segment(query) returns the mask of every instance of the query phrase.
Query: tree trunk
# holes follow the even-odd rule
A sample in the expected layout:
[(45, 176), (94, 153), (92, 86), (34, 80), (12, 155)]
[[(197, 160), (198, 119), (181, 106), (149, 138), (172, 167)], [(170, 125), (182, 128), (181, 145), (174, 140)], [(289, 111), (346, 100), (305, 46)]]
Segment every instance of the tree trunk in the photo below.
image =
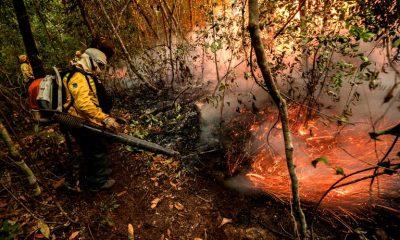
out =
[(192, 1), (194, 0), (189, 0), (189, 14), (191, 15), (189, 15), (191, 30), (192, 30), (194, 25), (193, 20), (193, 3)]
[[(168, 4), (165, 0), (162, 0), (162, 2), (164, 3), (163, 5), (160, 1), (160, 5), (163, 10), (163, 11), (167, 12), (170, 18), (172, 18), (172, 23), (174, 23), (176, 31), (180, 34), (181, 38), (187, 42), (189, 42), (188, 41), (181, 28), (181, 25), (176, 18), (174, 14), (174, 9), (171, 9)], [(174, 5), (175, 7), (175, 3), (174, 1)]]
[(41, 59), (40, 61), (38, 50), (36, 46), (32, 32), (31, 27), (29, 20), (23, 0), (13, 0), (13, 4), (18, 23), (19, 27), (30, 63), (32, 67), (34, 76), (36, 79), (45, 77), (45, 71)]
[[(218, 49), (214, 49), (214, 53), (213, 51), (214, 57), (214, 62), (216, 71), (217, 83), (212, 94), (215, 95), (219, 88), (221, 83), (221, 78), (220, 78), (218, 62), (218, 57), (217, 53)], [(212, 4), (212, 30), (213, 44), (217, 43), (216, 42), (216, 27), (214, 11), (214, 3), (210, 3)]]
[(264, 82), (274, 102), (278, 108), (281, 121), (285, 147), (286, 160), (291, 182), (291, 187), (293, 198), (292, 205), (296, 221), (295, 222), (295, 226), (297, 226), (296, 222), (300, 223), (300, 231), (303, 239), (307, 237), (307, 226), (305, 216), (300, 206), (299, 185), (295, 169), (293, 158), (293, 148), (289, 126), (287, 107), (286, 102), (282, 97), (274, 80), (267, 62), (264, 47), (261, 40), (259, 25), (259, 15), (258, 0), (249, 0), (249, 31), (259, 67), (264, 79)]
[[(307, 9), (309, 2), (310, 1), (304, 0), (303, 1), (303, 3), (299, 0), (299, 6), (298, 6), (300, 10), (300, 31), (301, 31), (300, 35), (301, 39), (305, 39), (305, 38), (307, 31)], [(309, 70), (309, 55), (306, 48), (307, 46), (307, 44), (302, 41), (301, 46), (302, 51), (303, 55), (303, 60), (304, 64), (303, 68), (303, 72), (308, 72)]]
[(85, 6), (83, 0), (77, 0), (77, 4), (80, 11), (81, 15), (82, 18), (84, 23), (88, 29), (88, 30), (93, 38), (97, 35), (96, 34), (92, 25), (90, 21), (89, 20), (88, 15), (87, 17)]
[(142, 16), (150, 29), (155, 37), (158, 39), (159, 39), (159, 37), (157, 33), (153, 27), (152, 21), (151, 21), (147, 15), (147, 14), (143, 7), (139, 5), (140, 4), (136, 1), (138, 0), (134, 0), (132, 1), (136, 4), (138, 13)]
[(41, 194), (41, 189), (34, 174), (33, 173), (22, 158), (20, 153), (11, 138), (7, 130), (1, 122), (0, 123), (0, 136), (3, 140), (7, 146), (11, 157), (15, 162), (15, 163), (26, 176), (30, 185), (32, 186), (33, 190), (33, 196), (37, 196)]
[(127, 60), (130, 67), (136, 76), (144, 83), (146, 87), (153, 91), (157, 91), (157, 88), (150, 83), (138, 70), (134, 64), (134, 63), (126, 47), (114, 25), (105, 8), (101, 0), (96, 0), (96, 1), (99, 5), (109, 24), (111, 26), (112, 30), (118, 41)]
[[(60, 42), (59, 42), (57, 37), (52, 37), (49, 30), (47, 26), (47, 21), (44, 14), (43, 13), (42, 9), (40, 7), (40, 3), (38, 0), (34, 0), (33, 3), (36, 13), (45, 31), (45, 33), (49, 41), (49, 43), (54, 52), (57, 52), (57, 50), (55, 46), (56, 45), (60, 46)], [(60, 57), (57, 53), (55, 56), (60, 63), (61, 61)]]

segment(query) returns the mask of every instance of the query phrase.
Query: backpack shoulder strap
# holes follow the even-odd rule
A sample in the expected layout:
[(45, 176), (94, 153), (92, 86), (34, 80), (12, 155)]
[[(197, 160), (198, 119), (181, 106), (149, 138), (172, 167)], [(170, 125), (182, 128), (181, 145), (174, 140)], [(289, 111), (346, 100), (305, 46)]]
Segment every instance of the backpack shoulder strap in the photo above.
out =
[(74, 75), (77, 71), (78, 72), (85, 76), (85, 78), (88, 84), (89, 88), (93, 93), (94, 91), (90, 83), (89, 76), (93, 79), (94, 79), (94, 76), (93, 75), (89, 73), (84, 71), (83, 69), (77, 68), (75, 67)]
[[(71, 69), (66, 71), (65, 74), (67, 77), (65, 85), (65, 90), (70, 92), (68, 86), (68, 85), (70, 81), (77, 71), (77, 69), (76, 67), (72, 67)], [(69, 104), (64, 108), (67, 113), (72, 106), (73, 106), (75, 101), (71, 93), (69, 93), (70, 95), (70, 99), (71, 99)]]
[[(89, 73), (88, 73), (81, 69), (76, 67), (72, 67), (66, 74), (68, 74), (66, 81), (66, 85), (65, 87), (67, 91), (69, 91), (68, 86), (69, 83), (73, 76), (78, 72), (84, 75), (85, 78), (89, 87), (90, 91), (94, 92), (92, 87), (90, 83), (89, 76), (93, 76)], [(74, 99), (72, 95), (70, 94), (71, 101), (70, 102), (66, 108), (65, 106), (65, 111), (68, 111), (74, 104)]]

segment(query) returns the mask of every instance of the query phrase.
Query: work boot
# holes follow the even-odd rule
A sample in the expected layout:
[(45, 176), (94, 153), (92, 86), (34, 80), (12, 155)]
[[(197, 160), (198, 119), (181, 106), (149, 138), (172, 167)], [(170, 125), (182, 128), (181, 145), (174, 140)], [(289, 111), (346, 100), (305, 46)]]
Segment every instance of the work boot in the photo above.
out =
[(96, 192), (102, 190), (106, 190), (112, 188), (116, 181), (113, 179), (109, 179), (105, 181), (102, 185), (95, 187), (91, 187), (89, 190), (93, 192)]

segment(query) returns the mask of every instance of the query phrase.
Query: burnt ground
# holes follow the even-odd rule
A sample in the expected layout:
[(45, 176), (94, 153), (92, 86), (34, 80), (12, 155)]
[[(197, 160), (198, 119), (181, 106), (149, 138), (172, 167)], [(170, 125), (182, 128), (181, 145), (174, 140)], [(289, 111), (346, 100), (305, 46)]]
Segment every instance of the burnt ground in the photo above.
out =
[[(11, 166), (7, 160), (5, 148), (1, 144), (1, 158), (4, 163), (2, 171), (0, 198), (0, 217), (2, 221), (0, 232), (0, 239), (44, 239), (49, 226), (49, 239), (128, 239), (128, 223), (133, 225), (135, 239), (161, 240), (165, 239), (191, 239), (195, 240), (218, 239), (292, 239), (292, 226), (289, 206), (262, 194), (245, 195), (228, 189), (221, 184), (225, 172), (219, 163), (223, 162), (223, 153), (219, 152), (200, 156), (194, 155), (181, 159), (170, 158), (143, 152), (117, 144), (111, 146), (110, 157), (113, 168), (112, 177), (118, 182), (112, 190), (93, 193), (85, 191), (77, 192), (73, 187), (76, 181), (74, 162), (66, 150), (64, 141), (57, 128), (53, 126), (43, 128), (36, 134), (27, 123), (14, 133), (21, 138), (19, 143), (23, 148), (22, 154), (29, 156), (26, 160), (35, 172), (43, 189), (43, 194), (39, 197), (32, 197), (24, 177)], [(193, 106), (172, 110), (165, 110), (161, 116), (155, 111), (148, 112), (141, 117), (127, 114), (128, 110), (119, 110), (118, 115), (126, 117), (131, 125), (127, 127), (126, 132), (162, 143), (175, 146), (185, 155), (192, 154), (197, 146), (199, 132), (198, 115), (186, 113), (195, 112)], [(346, 226), (343, 222), (325, 216), (314, 225), (314, 231), (318, 239), (396, 239), (398, 232), (399, 217), (386, 209), (369, 216), (369, 221)], [(143, 102), (127, 101), (132, 103), (128, 109), (138, 109)], [(156, 104), (155, 109), (163, 108)], [(311, 212), (306, 210), (307, 215)]]

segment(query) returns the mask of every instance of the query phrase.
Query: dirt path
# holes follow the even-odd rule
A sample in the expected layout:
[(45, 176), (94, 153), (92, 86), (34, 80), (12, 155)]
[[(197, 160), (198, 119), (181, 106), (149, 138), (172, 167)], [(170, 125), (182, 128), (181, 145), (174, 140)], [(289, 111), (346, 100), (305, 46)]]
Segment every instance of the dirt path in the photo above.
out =
[[(207, 174), (190, 173), (180, 166), (180, 161), (157, 156), (153, 158), (145, 154), (136, 155), (120, 152), (113, 155), (114, 177), (117, 181), (117, 185), (111, 191), (92, 194), (79, 194), (71, 196), (68, 192), (60, 192), (59, 197), (65, 204), (67, 211), (74, 214), (71, 218), (78, 218), (80, 231), (90, 239), (90, 231), (95, 239), (127, 239), (127, 224), (134, 225), (136, 239), (268, 239), (282, 239), (273, 233), (261, 228), (259, 223), (255, 224), (254, 216), (261, 216), (264, 212), (254, 213), (253, 210), (259, 211), (261, 204), (268, 210), (268, 218), (262, 217), (264, 221), (278, 221), (278, 212), (271, 210), (271, 206), (267, 202), (249, 198), (224, 189)], [(221, 226), (222, 222), (226, 223)]]

